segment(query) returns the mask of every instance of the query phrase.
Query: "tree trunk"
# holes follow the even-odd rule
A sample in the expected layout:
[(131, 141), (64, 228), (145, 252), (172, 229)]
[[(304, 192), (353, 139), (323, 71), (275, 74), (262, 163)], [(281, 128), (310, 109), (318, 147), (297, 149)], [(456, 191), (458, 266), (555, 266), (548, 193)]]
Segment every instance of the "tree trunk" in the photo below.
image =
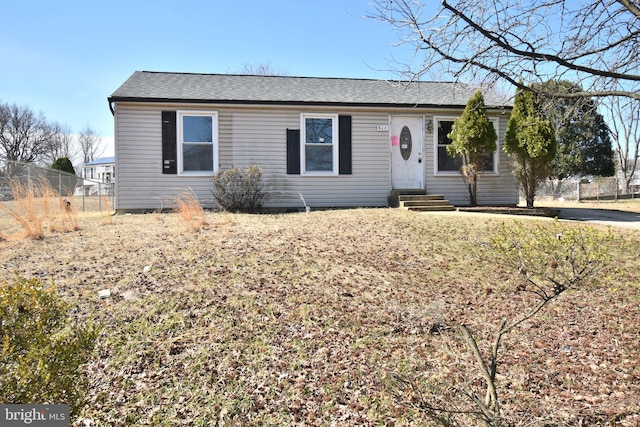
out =
[(526, 206), (528, 209), (532, 209), (534, 207), (534, 203), (535, 195), (531, 195), (527, 194), (526, 197)]

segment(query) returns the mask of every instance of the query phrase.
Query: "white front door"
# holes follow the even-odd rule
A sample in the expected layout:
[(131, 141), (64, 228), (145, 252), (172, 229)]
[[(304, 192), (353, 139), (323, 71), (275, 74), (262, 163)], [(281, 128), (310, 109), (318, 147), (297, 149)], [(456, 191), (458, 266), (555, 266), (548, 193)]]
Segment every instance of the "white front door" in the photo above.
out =
[(424, 189), (424, 166), (423, 151), (424, 147), (423, 134), (423, 116), (391, 116), (391, 153), (392, 189)]

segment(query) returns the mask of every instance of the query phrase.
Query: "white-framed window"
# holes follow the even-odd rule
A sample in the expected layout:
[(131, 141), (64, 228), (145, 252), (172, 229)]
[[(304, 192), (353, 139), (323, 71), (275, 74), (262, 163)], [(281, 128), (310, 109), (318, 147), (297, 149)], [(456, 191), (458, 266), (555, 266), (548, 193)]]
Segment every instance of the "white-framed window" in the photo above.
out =
[(301, 170), (303, 175), (338, 175), (339, 156), (338, 145), (339, 143), (338, 114), (330, 114), (302, 113), (301, 116), (301, 136), (300, 140), (301, 144)]
[(204, 111), (179, 111), (177, 115), (178, 167), (179, 174), (190, 175), (210, 175), (217, 172), (218, 142), (218, 117), (216, 112)]
[[(459, 174), (462, 161), (460, 157), (452, 157), (447, 152), (447, 146), (451, 144), (451, 140), (446, 136), (451, 132), (454, 121), (456, 117), (435, 117), (434, 122), (435, 122), (434, 141), (435, 158), (434, 167), (436, 175)], [(498, 173), (499, 153), (499, 146), (489, 157), (484, 170), (485, 173)], [(496, 132), (499, 136), (498, 119), (490, 118)]]

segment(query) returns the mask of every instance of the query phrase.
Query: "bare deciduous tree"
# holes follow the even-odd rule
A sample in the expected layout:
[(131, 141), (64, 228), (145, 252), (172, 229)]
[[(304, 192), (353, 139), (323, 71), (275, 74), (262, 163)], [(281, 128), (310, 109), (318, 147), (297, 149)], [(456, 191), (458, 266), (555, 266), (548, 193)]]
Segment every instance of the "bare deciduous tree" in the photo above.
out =
[(585, 90), (564, 95), (568, 97), (595, 96), (623, 96), (640, 100), (640, 64), (637, 60), (640, 53), (640, 8), (637, 2), (626, 0), (594, 0), (583, 2), (544, 0), (533, 2), (521, 0), (442, 0), (440, 4), (410, 0), (376, 0), (374, 18), (387, 22), (402, 33), (402, 43), (409, 43), (415, 47), (419, 65), (406, 71), (411, 79), (418, 79), (423, 75), (433, 73), (451, 75), (459, 80), (491, 83), (504, 82), (521, 89), (531, 89), (525, 85), (554, 80), (569, 80), (580, 83)]
[(0, 160), (7, 162), (16, 162), (33, 163), (42, 160), (50, 146), (50, 142), (56, 134), (57, 130), (56, 126), (48, 122), (42, 113), (37, 114), (27, 106), (22, 106), (0, 103)]
[(605, 114), (608, 118), (609, 127), (614, 144), (618, 163), (618, 169), (625, 181), (624, 191), (629, 193), (631, 186), (638, 163), (638, 157), (640, 154), (640, 103), (635, 100), (616, 97), (608, 97), (603, 100), (601, 106)]
[(78, 157), (80, 151), (79, 148), (75, 142), (70, 129), (67, 125), (60, 124), (55, 121), (52, 125), (54, 132), (50, 141), (47, 149), (43, 156), (43, 162), (48, 166), (52, 164), (57, 159), (65, 157), (71, 159)]
[(101, 155), (104, 151), (104, 149), (101, 145), (101, 139), (91, 127), (88, 124), (80, 133), (78, 141), (83, 158), (83, 162), (87, 163), (94, 160)]
[(274, 76), (285, 76), (289, 74), (287, 72), (279, 69), (276, 69), (271, 66), (271, 62), (264, 63), (257, 63), (253, 64), (247, 63), (243, 64), (243, 69), (237, 74), (251, 75)]

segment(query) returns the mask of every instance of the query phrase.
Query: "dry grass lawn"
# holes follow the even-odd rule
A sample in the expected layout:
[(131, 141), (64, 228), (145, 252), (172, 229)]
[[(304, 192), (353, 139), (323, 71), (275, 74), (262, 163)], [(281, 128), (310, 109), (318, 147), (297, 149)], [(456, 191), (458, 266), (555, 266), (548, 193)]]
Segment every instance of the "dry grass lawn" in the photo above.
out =
[[(54, 281), (60, 294), (77, 306), (76, 317), (96, 319), (103, 327), (95, 360), (86, 368), (91, 381), (89, 403), (80, 416), (100, 426), (151, 425), (157, 426), (268, 425), (430, 425), (423, 414), (409, 404), (416, 396), (404, 395), (393, 379), (394, 372), (423, 384), (427, 374), (435, 373), (450, 381), (479, 382), (456, 327), (464, 321), (480, 338), (492, 336), (501, 318), (513, 316), (529, 303), (527, 297), (515, 291), (519, 278), (486, 256), (482, 249), (501, 223), (515, 219), (459, 215), (418, 214), (396, 209), (362, 209), (279, 215), (251, 215), (207, 213), (204, 228), (194, 231), (176, 214), (120, 215), (108, 221), (101, 215), (78, 217), (79, 231), (47, 233), (42, 240), (17, 238), (18, 229), (5, 218), (0, 223), (0, 279), (9, 280), (17, 274)], [(569, 292), (505, 339), (498, 380), (504, 413), (519, 425), (597, 425), (640, 426), (640, 232), (613, 230), (623, 241), (611, 248), (616, 258), (606, 282)], [(98, 290), (111, 289), (110, 298), (98, 298)], [(480, 339), (481, 350), (487, 351), (487, 340)]]

